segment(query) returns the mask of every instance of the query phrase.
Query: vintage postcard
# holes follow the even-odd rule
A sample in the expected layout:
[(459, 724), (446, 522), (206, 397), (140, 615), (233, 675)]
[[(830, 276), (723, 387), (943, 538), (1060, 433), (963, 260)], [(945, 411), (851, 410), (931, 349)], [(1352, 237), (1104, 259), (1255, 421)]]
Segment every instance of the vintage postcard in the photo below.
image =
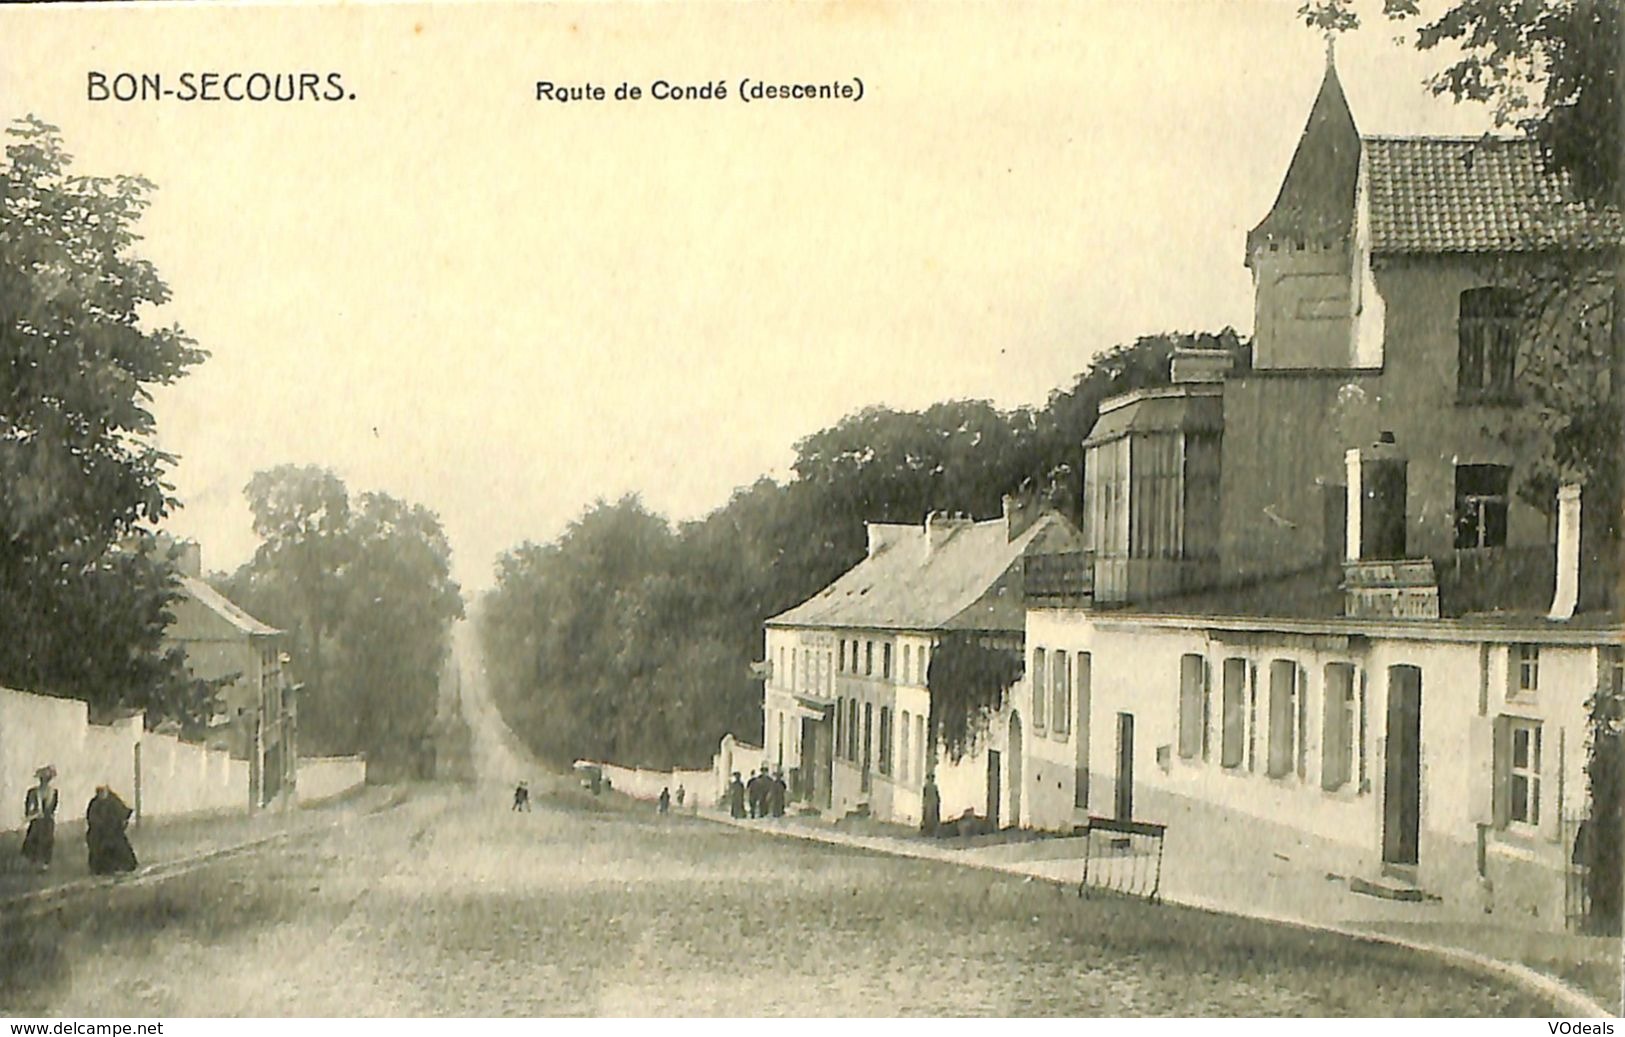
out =
[(1625, 653), (1620, 591), (1623, 397), (1620, 0), (1120, 0), (989, 3), (35, 3), (0, 9), (0, 1013), (30, 1019), (124, 1018), (134, 1027), (213, 1017), (1546, 1017), (1588, 1034), (1621, 1009)]

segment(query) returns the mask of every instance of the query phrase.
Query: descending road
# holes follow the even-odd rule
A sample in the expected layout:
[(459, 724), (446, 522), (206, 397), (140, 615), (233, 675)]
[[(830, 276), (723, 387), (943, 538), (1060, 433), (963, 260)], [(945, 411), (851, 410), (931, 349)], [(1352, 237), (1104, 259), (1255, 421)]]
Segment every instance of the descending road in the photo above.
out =
[(462, 713), (471, 731), (473, 764), (476, 778), (481, 783), (508, 785), (525, 778), (533, 778), (543, 770), (503, 720), (492, 698), (478, 635), (473, 620), (463, 620), (453, 628), (453, 645)]
[(502, 789), (422, 787), (397, 810), (150, 885), (113, 886), (47, 916), (0, 928), (0, 1012), (47, 1016), (259, 1016), (653, 1014), (789, 1015), (1338, 1014), (1555, 1014), (1552, 1005), (1406, 951), (1138, 901), (1082, 900), (1047, 885), (1003, 875), (778, 839), (689, 817), (657, 817), (647, 807), (562, 786), (540, 798), (534, 813), (512, 813)]

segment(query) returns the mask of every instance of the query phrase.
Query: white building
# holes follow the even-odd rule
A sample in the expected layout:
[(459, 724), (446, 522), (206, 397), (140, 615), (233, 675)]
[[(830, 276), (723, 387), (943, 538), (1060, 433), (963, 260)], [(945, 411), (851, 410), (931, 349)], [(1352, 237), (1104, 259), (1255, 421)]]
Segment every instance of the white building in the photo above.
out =
[(997, 824), (1021, 817), (1021, 729), (1005, 707), (970, 753), (958, 762), (940, 758), (931, 729), (931, 703), (927, 680), (932, 653), (945, 637), (962, 635), (1019, 653), (1024, 619), (1023, 566), (1026, 557), (1078, 550), (1076, 531), (1058, 515), (1024, 513), (1007, 502), (1004, 516), (987, 522), (933, 513), (922, 526), (868, 523), (868, 552), (863, 561), (811, 599), (765, 622), (769, 675), (764, 689), (764, 751), (769, 764), (785, 771), (797, 799), (840, 813), (866, 807), (873, 817), (905, 823), (919, 823), (925, 778), (934, 766), (945, 820), (970, 811)]

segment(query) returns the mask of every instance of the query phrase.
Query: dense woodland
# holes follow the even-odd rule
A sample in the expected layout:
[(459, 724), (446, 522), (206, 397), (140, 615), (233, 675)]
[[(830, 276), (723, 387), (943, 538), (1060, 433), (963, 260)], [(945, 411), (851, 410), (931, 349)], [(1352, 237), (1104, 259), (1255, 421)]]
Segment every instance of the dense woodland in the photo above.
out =
[(931, 510), (961, 511), (982, 518), (997, 516), (1006, 493), (1074, 514), (1080, 501), (1081, 442), (1094, 423), (1099, 403), (1111, 394), (1166, 382), (1175, 346), (1229, 350), (1244, 364), (1249, 346), (1230, 328), (1215, 334), (1161, 334), (1110, 350), (1043, 407), (1002, 411), (983, 401), (948, 401), (916, 413), (869, 408), (798, 442), (791, 480), (783, 484), (767, 478), (736, 491), (729, 503), (702, 519), (674, 526), (633, 497), (593, 505), (552, 544), (525, 543), (499, 559), (497, 585), (481, 602), (480, 628), (494, 692), (511, 724), (539, 754), (558, 764), (585, 757), (649, 766), (706, 765), (726, 731), (751, 742), (761, 736), (760, 683), (749, 676), (749, 663), (761, 655), (762, 620), (809, 597), (863, 557), (866, 521), (917, 523)]

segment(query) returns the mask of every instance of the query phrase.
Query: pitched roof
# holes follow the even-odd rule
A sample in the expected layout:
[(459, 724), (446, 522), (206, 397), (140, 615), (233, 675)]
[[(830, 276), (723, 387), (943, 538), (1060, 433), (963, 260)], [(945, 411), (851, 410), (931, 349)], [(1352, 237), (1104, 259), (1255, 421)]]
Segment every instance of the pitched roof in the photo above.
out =
[(933, 549), (926, 550), (926, 531), (922, 526), (870, 525), (874, 537), (872, 554), (812, 598), (766, 621), (770, 625), (907, 630), (978, 629), (1020, 631), (1024, 624), (1024, 606), (1019, 569), (1012, 571), (1029, 550), (1040, 551), (1076, 546), (1077, 532), (1061, 517), (1045, 513), (1013, 540), (1008, 537), (1005, 519), (957, 523)]
[(183, 592), (242, 632), (251, 635), (272, 635), (282, 633), (279, 629), (270, 626), (252, 616), (202, 580), (194, 577), (182, 576), (179, 581)]
[(1440, 138), (1366, 137), (1364, 141), (1367, 168), (1371, 247), (1377, 253), (1474, 253), (1603, 248), (1620, 242), (1625, 225), (1617, 210), (1589, 208), (1575, 199), (1566, 175), (1544, 169), (1538, 144), (1526, 138)]
[(1355, 195), (1359, 169), (1360, 137), (1333, 64), (1328, 60), (1324, 78), (1270, 214), (1247, 235), (1247, 265), (1258, 248), (1271, 242), (1311, 242), (1333, 244), (1348, 240), (1353, 227)]

